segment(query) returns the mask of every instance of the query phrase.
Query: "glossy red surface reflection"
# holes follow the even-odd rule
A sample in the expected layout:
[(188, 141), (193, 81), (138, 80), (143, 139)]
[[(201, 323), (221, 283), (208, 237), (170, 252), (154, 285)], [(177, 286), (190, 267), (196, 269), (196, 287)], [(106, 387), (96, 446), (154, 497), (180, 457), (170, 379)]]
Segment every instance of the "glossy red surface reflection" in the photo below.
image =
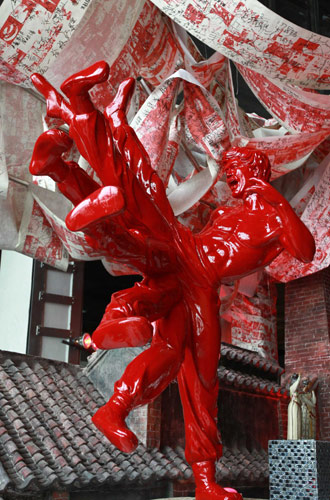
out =
[[(266, 157), (256, 151), (234, 148), (225, 154), (223, 160), (228, 182), (234, 197), (243, 200), (237, 208), (221, 207), (214, 211), (207, 226), (197, 236), (177, 221), (167, 200), (164, 187), (156, 172), (152, 169), (146, 152), (127, 122), (125, 111), (134, 87), (134, 82), (131, 78), (122, 83), (114, 100), (102, 114), (94, 108), (87, 92), (92, 86), (107, 79), (109, 70), (102, 61), (67, 79), (61, 87), (67, 100), (40, 75), (32, 75), (32, 81), (47, 100), (48, 114), (63, 119), (69, 126), (69, 136), (59, 130), (44, 132), (37, 141), (30, 168), (33, 174), (50, 175), (75, 206), (65, 219), (70, 230), (83, 230), (90, 244), (108, 258), (126, 264), (145, 278), (132, 288), (114, 294), (101, 322), (93, 335), (93, 342), (102, 349), (144, 345), (151, 340), (151, 346), (129, 364), (120, 380), (115, 384), (114, 393), (108, 403), (96, 412), (92, 420), (114, 445), (129, 453), (137, 446), (137, 439), (124, 422), (131, 409), (154, 400), (177, 376), (184, 413), (186, 434), (186, 458), (193, 467), (197, 485), (196, 496), (198, 500), (238, 500), (242, 497), (233, 490), (221, 488), (215, 484), (214, 465), (222, 450), (216, 421), (218, 388), (217, 371), (220, 350), (219, 301), (218, 288), (221, 282), (246, 275), (267, 266), (284, 248), (301, 261), (311, 261), (315, 251), (313, 238), (287, 202), (269, 183), (269, 163)], [(75, 142), (79, 150), (97, 174), (99, 182), (93, 181), (76, 163), (64, 161), (60, 155), (70, 147), (71, 141)]]

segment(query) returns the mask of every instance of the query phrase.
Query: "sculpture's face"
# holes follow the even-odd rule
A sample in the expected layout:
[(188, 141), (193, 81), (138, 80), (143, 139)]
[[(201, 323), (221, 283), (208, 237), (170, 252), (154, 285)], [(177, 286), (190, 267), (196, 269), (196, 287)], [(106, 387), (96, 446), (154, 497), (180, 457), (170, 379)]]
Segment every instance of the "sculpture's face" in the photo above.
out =
[(245, 190), (250, 184), (250, 180), (252, 177), (256, 177), (255, 173), (252, 167), (239, 165), (235, 162), (227, 162), (224, 168), (225, 170), (227, 183), (231, 190), (233, 198), (242, 198), (244, 194)]

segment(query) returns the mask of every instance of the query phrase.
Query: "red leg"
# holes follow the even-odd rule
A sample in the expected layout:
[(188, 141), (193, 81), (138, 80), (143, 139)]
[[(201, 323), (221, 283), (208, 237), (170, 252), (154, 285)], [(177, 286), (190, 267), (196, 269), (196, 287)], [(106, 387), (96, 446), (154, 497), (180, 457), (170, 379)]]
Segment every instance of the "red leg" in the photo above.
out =
[(94, 106), (89, 94), (89, 90), (98, 84), (107, 80), (109, 76), (109, 65), (103, 61), (99, 61), (91, 66), (71, 76), (65, 80), (61, 86), (61, 90), (69, 99), (71, 108), (75, 115), (70, 124), (70, 135), (74, 140), (80, 152), (93, 168), (102, 182), (106, 186), (119, 186), (120, 182), (116, 171), (121, 171), (121, 160), (115, 158), (113, 148), (112, 136), (106, 124), (103, 115)]
[(192, 317), (192, 325), (191, 334), (187, 340), (185, 358), (178, 376), (179, 388), (183, 407), (186, 433), (186, 459), (192, 465), (196, 482), (196, 500), (242, 500), (242, 498), (235, 490), (229, 491), (216, 484), (215, 475), (215, 461), (221, 456), (222, 450), (217, 424), (217, 408), (218, 388), (217, 371), (220, 353), (219, 301), (216, 291), (204, 288), (192, 289), (187, 301)]
[(62, 91), (69, 99), (73, 110), (75, 114), (80, 114), (93, 112), (95, 108), (90, 98), (88, 91), (94, 86), (107, 80), (109, 76), (109, 65), (103, 61), (99, 61), (91, 66), (71, 76), (64, 81), (61, 86)]
[(93, 340), (97, 347), (103, 349), (112, 349), (124, 347), (133, 347), (145, 345), (152, 338), (153, 330), (151, 322), (167, 315), (176, 303), (180, 300), (181, 296), (180, 288), (175, 276), (168, 275), (156, 280), (145, 280), (141, 283), (137, 283), (134, 287), (113, 294), (111, 300), (99, 325), (93, 334)]
[(152, 175), (155, 173), (151, 166), (148, 155), (133, 129), (129, 125), (127, 121), (126, 112), (128, 105), (134, 90), (135, 82), (134, 78), (128, 78), (121, 83), (114, 99), (110, 105), (105, 109), (104, 114), (107, 119), (118, 151), (128, 164), (131, 171), (144, 186), (149, 187)]
[(47, 115), (63, 119), (69, 126), (69, 134), (75, 142), (81, 155), (86, 159), (97, 174), (103, 185), (119, 185), (117, 171), (121, 171), (122, 165), (119, 157), (118, 161), (114, 156), (112, 136), (103, 116), (94, 106), (87, 91), (92, 87), (108, 78), (109, 68), (106, 62), (100, 62), (68, 78), (61, 86), (62, 90), (69, 97), (70, 103), (40, 74), (32, 74), (31, 79), (35, 86), (44, 96), (47, 102)]
[(167, 221), (174, 224), (174, 217), (172, 209), (167, 199), (164, 186), (158, 175), (151, 166), (149, 157), (142, 144), (134, 131), (128, 124), (126, 114), (126, 110), (134, 89), (134, 81), (131, 77), (121, 83), (116, 96), (112, 103), (106, 108), (104, 113), (107, 119), (118, 151), (125, 160), (131, 171), (151, 197)]
[(131, 410), (135, 407), (149, 403), (159, 395), (176, 376), (182, 362), (185, 338), (187, 316), (184, 304), (180, 301), (167, 316), (157, 322), (158, 326), (150, 348), (143, 352), (129, 364), (120, 380), (115, 385), (114, 393), (107, 404), (99, 409), (92, 419), (97, 428), (116, 446), (125, 452), (132, 452), (137, 447), (137, 438), (126, 426), (125, 419)]
[(184, 415), (186, 434), (186, 459), (190, 464), (207, 460), (214, 461), (221, 456), (222, 450), (217, 424), (217, 408), (218, 386), (217, 371), (220, 353), (220, 335), (218, 294), (211, 288), (192, 288), (187, 301), (192, 318), (192, 325), (186, 348), (185, 359), (178, 376), (178, 380)]
[(58, 118), (63, 120), (69, 124), (73, 117), (73, 113), (68, 102), (66, 102), (62, 95), (41, 75), (37, 73), (31, 74), (31, 80), (34, 85), (39, 92), (43, 95), (46, 100), (47, 106), (47, 115), (51, 117)]
[(97, 348), (105, 350), (127, 347), (133, 347), (144, 346), (151, 340), (153, 333), (153, 329), (151, 324), (145, 317), (134, 317), (107, 319), (103, 320), (93, 334), (93, 341)]
[(47, 175), (57, 182), (62, 182), (66, 177), (68, 169), (66, 164), (61, 157), (63, 153), (67, 152), (72, 147), (73, 141), (65, 132), (55, 129), (48, 130), (39, 136), (35, 144), (30, 165), (30, 172), (34, 175)]

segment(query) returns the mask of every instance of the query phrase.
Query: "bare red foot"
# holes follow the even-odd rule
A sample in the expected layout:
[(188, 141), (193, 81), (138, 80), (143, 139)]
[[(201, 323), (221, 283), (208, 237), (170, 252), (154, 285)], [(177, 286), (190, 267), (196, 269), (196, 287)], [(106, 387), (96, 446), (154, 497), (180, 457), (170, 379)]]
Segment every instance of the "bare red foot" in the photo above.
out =
[(125, 453), (130, 453), (134, 451), (138, 444), (138, 440), (134, 433), (126, 426), (125, 419), (127, 416), (129, 411), (121, 399), (116, 396), (113, 396), (108, 403), (100, 408), (92, 418), (92, 421), (97, 428), (103, 433), (112, 444)]
[(47, 104), (47, 115), (51, 117), (60, 118), (64, 120), (68, 123), (72, 117), (72, 113), (68, 106), (63, 97), (43, 76), (37, 73), (31, 74), (31, 80), (37, 90), (43, 95), (46, 100)]
[(215, 483), (209, 483), (207, 487), (200, 487), (196, 489), (196, 500), (243, 500), (243, 497), (235, 490), (231, 488), (223, 488)]
[(57, 129), (52, 129), (46, 131), (40, 135), (35, 144), (32, 159), (30, 165), (30, 172), (34, 175), (48, 175), (57, 182), (61, 182), (67, 176), (68, 168), (66, 164), (61, 158), (62, 154), (71, 148), (73, 141), (65, 132)]
[(103, 82), (107, 80), (109, 76), (109, 66), (105, 61), (100, 61), (95, 63), (89, 67), (79, 72), (72, 75), (63, 82), (60, 88), (69, 98), (73, 95), (82, 95), (86, 93), (95, 85)]
[(107, 186), (100, 188), (87, 197), (70, 212), (69, 213), (66, 218), (66, 226), (72, 231), (80, 231), (90, 227), (103, 220), (120, 213), (125, 209), (125, 199), (122, 190), (115, 186)]
[(196, 485), (196, 500), (243, 500), (243, 497), (235, 490), (231, 488), (224, 488), (217, 484), (215, 480), (215, 461), (204, 461), (200, 462), (192, 463), (193, 474), (194, 473)]
[(67, 78), (60, 87), (63, 93), (69, 98), (71, 107), (75, 114), (80, 114), (91, 113), (95, 111), (94, 105), (89, 95), (89, 91), (94, 86), (107, 80), (109, 76), (109, 65), (103, 61), (99, 61), (91, 66)]

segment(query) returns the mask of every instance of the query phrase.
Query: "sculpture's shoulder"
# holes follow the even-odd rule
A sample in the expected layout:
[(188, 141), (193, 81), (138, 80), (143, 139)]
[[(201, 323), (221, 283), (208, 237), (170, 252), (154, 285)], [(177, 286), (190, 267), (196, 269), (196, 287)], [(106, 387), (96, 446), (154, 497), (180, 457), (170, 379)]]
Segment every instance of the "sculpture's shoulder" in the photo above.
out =
[(220, 206), (215, 209), (212, 213), (210, 219), (210, 220), (214, 220), (218, 218), (229, 217), (234, 216), (238, 214), (242, 211), (244, 205), (240, 204), (236, 206)]

